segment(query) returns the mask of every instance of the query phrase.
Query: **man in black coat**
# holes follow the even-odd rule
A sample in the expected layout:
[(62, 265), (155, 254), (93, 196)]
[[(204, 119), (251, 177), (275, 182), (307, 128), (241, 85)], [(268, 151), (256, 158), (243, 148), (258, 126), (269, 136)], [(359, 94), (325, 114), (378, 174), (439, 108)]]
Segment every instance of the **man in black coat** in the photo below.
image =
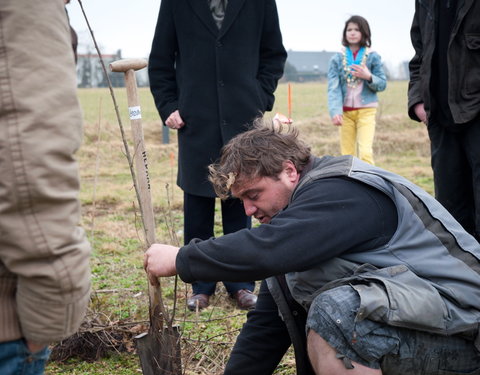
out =
[(411, 31), (412, 43), (416, 53), (410, 64), (410, 82), (408, 94), (409, 115), (414, 120), (424, 122), (427, 126), (430, 140), (436, 197), (462, 225), (466, 230), (480, 240), (480, 50), (480, 24), (478, 20), (480, 12), (480, 2), (473, 0), (451, 0), (447, 1), (417, 0), (415, 4), (416, 8)]
[[(218, 158), (223, 145), (236, 135), (248, 129), (253, 119), (263, 112), (271, 110), (274, 102), (274, 92), (281, 77), (287, 55), (282, 43), (275, 0), (162, 0), (149, 62), (150, 87), (158, 110), (165, 125), (178, 131), (179, 150), (177, 184), (184, 192), (184, 240), (186, 244), (194, 238), (207, 239), (213, 236), (215, 199), (216, 195), (207, 178), (207, 166)], [(245, 214), (240, 200), (230, 199), (222, 202), (222, 220), (224, 235), (251, 226), (251, 221)], [(240, 308), (250, 309), (255, 305), (256, 296), (252, 294), (255, 286), (254, 282), (240, 283), (225, 282), (227, 292), (236, 299)], [(197, 282), (193, 284), (193, 295), (187, 303), (191, 310), (208, 306), (209, 296), (215, 292), (215, 282)]]

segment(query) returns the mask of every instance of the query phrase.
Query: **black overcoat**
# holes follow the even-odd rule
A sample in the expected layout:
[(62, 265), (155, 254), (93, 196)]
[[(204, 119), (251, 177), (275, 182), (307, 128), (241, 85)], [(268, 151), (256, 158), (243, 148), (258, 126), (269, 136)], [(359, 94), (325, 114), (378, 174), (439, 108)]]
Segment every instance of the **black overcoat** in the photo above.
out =
[(274, 99), (273, 94), (282, 75), (287, 54), (283, 46), (275, 0), (229, 0), (221, 29), (216, 26), (206, 0), (162, 0), (149, 62), (150, 87), (159, 113), (164, 123), (172, 112), (178, 109), (186, 125), (178, 131), (179, 154), (177, 183), (186, 193), (214, 198), (215, 194), (207, 178), (207, 166), (218, 159), (222, 146), (236, 135), (248, 129), (253, 119), (273, 107)]

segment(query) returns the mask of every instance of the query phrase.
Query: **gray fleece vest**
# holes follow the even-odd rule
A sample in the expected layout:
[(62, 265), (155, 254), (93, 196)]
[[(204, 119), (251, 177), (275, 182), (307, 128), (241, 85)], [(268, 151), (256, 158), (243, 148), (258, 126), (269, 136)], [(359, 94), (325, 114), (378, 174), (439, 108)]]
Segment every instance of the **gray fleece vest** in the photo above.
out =
[(446, 335), (461, 333), (476, 340), (476, 347), (480, 348), (477, 336), (480, 319), (480, 246), (440, 204), (426, 192), (402, 177), (349, 156), (316, 158), (312, 169), (301, 180), (291, 198), (307, 184), (319, 179), (338, 176), (351, 178), (376, 188), (388, 195), (395, 203), (398, 213), (398, 227), (389, 243), (366, 252), (347, 254), (324, 263), (317, 268), (304, 272), (287, 274), (287, 281), (293, 297), (307, 309), (315, 297), (323, 291), (341, 285), (352, 285), (360, 294), (361, 304), (356, 320), (369, 319), (384, 322), (391, 325)]

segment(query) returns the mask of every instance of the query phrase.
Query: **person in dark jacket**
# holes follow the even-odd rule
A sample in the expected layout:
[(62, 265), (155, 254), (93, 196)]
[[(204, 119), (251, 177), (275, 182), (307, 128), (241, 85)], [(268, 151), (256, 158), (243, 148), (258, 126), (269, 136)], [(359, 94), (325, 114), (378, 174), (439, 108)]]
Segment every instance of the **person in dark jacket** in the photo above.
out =
[[(184, 242), (188, 244), (193, 238), (208, 239), (214, 235), (215, 192), (208, 180), (207, 167), (219, 157), (221, 147), (234, 136), (248, 129), (253, 119), (273, 107), (275, 90), (283, 72), (286, 54), (282, 41), (275, 0), (202, 0), (162, 0), (149, 62), (150, 87), (158, 110), (165, 125), (178, 131), (179, 150), (177, 183), (184, 193)], [(222, 220), (224, 235), (251, 226), (251, 220), (245, 214), (239, 199), (228, 199), (221, 202)], [(250, 309), (255, 305), (256, 297), (252, 292), (256, 286), (253, 281), (238, 283), (224, 282), (227, 292), (236, 299), (239, 308)], [(214, 293), (216, 284), (212, 282), (198, 281), (192, 284), (193, 292), (187, 303), (190, 310), (200, 309), (209, 306), (209, 296)]]
[(247, 214), (261, 221), (260, 226), (204, 241), (196, 240), (180, 248), (155, 243), (145, 254), (144, 266), (153, 285), (158, 283), (157, 277), (177, 274), (186, 282), (215, 277), (227, 280), (263, 279), (256, 308), (249, 313), (225, 370), (228, 375), (271, 375), (290, 345), (294, 345), (298, 374), (368, 374), (475, 373), (480, 371), (478, 324), (480, 317), (480, 245), (432, 196), (402, 177), (349, 156), (317, 158), (311, 155), (309, 147), (298, 139), (298, 131), (292, 127), (286, 128), (260, 123), (255, 128), (237, 136), (226, 145), (218, 162), (210, 167), (211, 179), (220, 197), (232, 194), (242, 200)]
[(411, 30), (411, 37), (415, 55), (410, 63), (410, 81), (408, 95), (409, 114), (412, 119), (423, 122), (427, 125), (431, 146), (431, 161), (434, 174), (435, 190), (436, 197), (464, 227), (471, 234), (480, 240), (480, 150), (479, 146), (480, 142), (480, 24), (478, 20), (480, 12), (480, 2), (473, 0), (451, 0), (447, 1), (417, 0), (415, 4), (415, 13)]

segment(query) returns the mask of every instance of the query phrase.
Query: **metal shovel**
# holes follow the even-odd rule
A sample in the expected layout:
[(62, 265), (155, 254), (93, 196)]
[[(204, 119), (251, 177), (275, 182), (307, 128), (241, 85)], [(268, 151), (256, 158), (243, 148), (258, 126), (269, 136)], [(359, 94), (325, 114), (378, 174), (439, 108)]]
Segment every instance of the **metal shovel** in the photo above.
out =
[[(169, 321), (164, 307), (160, 285), (154, 287), (148, 282), (149, 298), (149, 312), (150, 326), (148, 332), (136, 336), (137, 351), (139, 355), (143, 374), (148, 375), (172, 374), (181, 375), (181, 361), (179, 331)], [(125, 81), (134, 146), (134, 153), (133, 157), (136, 172), (137, 194), (147, 244), (147, 248), (155, 242), (155, 225), (150, 188), (147, 157), (141, 120), (141, 110), (138, 98), (135, 71), (147, 67), (147, 62), (143, 59), (124, 59), (110, 63), (110, 69), (114, 72), (123, 72), (125, 76)], [(164, 328), (164, 322), (169, 323)]]

